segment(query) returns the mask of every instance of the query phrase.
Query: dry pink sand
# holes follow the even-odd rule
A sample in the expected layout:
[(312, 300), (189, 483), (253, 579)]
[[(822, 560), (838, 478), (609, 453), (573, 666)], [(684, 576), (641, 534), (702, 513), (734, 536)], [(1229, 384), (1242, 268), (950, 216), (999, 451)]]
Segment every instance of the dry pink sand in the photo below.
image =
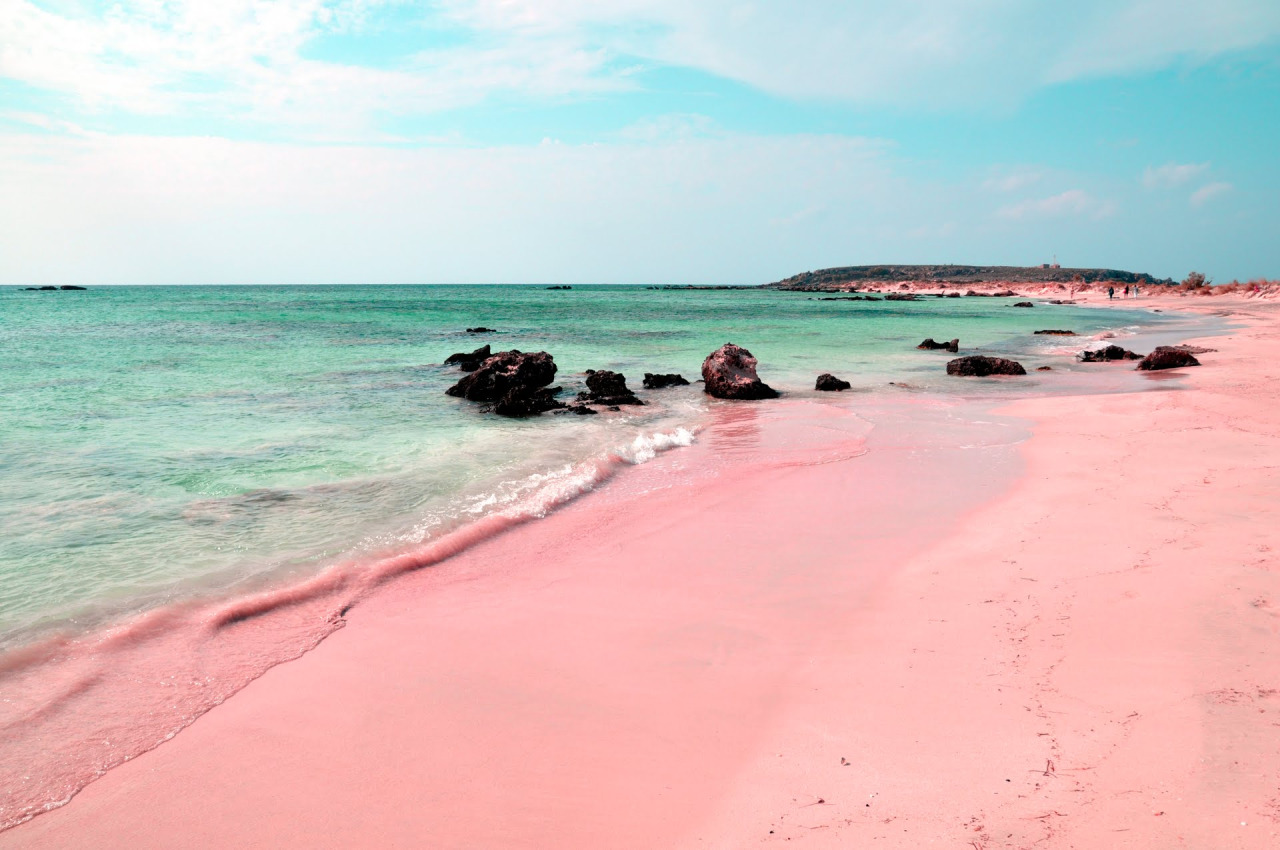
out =
[(1212, 345), (1202, 368), (1151, 377), (1176, 391), (1024, 400), (1001, 411), (1030, 422), (1033, 436), (1018, 449), (1026, 468), (1010, 489), (982, 470), (1015, 450), (912, 451), (913, 434), (849, 463), (861, 445), (858, 424), (826, 404), (730, 405), (693, 448), (663, 456), (614, 486), (389, 587), (351, 612), (348, 625), (299, 661), (278, 666), (163, 746), (105, 775), (66, 806), (0, 835), (0, 847), (733, 847), (802, 842), (814, 847), (1272, 847), (1280, 845), (1280, 595), (1274, 551), (1280, 544), (1280, 408), (1277, 403), (1280, 306), (1214, 298), (1211, 308), (1236, 311), (1249, 325)]

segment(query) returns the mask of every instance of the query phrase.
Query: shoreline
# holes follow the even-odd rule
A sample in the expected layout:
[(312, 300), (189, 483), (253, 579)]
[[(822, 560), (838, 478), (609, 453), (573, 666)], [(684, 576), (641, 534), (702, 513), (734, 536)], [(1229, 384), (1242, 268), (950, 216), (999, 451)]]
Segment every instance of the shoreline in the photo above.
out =
[[(820, 716), (827, 717), (836, 704), (803, 699), (803, 689), (793, 684), (780, 684), (774, 691), (774, 708), (770, 708), (769, 716), (760, 716), (753, 719), (748, 730), (737, 726), (738, 733), (729, 736), (732, 740), (732, 746), (726, 744), (723, 749), (703, 752), (703, 761), (719, 759), (721, 761), (737, 759), (746, 759), (742, 763), (745, 767), (735, 770), (726, 770), (702, 764), (696, 766), (695, 771), (704, 784), (715, 785), (724, 789), (724, 793), (718, 795), (713, 791), (704, 792), (707, 796), (716, 798), (715, 803), (699, 802), (691, 807), (700, 809), (700, 813), (690, 813), (682, 822), (684, 826), (683, 833), (687, 836), (699, 836), (711, 841), (725, 841), (725, 844), (716, 846), (740, 846), (744, 843), (753, 843), (757, 837), (756, 833), (746, 831), (751, 821), (750, 815), (770, 811), (770, 803), (775, 801), (761, 798), (761, 787), (778, 789), (765, 783), (763, 787), (759, 781), (752, 781), (752, 777), (758, 778), (763, 775), (776, 778), (778, 774), (777, 766), (771, 761), (755, 763), (747, 750), (754, 748), (759, 750), (759, 740), (770, 740), (770, 735), (775, 733), (777, 728), (784, 728), (788, 718), (802, 712), (802, 708), (809, 706)], [(322, 663), (320, 656), (335, 639), (331, 639), (322, 644), (320, 649), (308, 655), (298, 662), (277, 667), (239, 693), (238, 699), (227, 702), (219, 711), (207, 715), (166, 746), (158, 749), (132, 763), (110, 773), (103, 779), (90, 785), (83, 793), (85, 800), (78, 800), (65, 808), (43, 815), (28, 823), (0, 835), (0, 845), (12, 841), (17, 842), (12, 846), (23, 846), (23, 841), (34, 840), (38, 843), (40, 838), (27, 839), (23, 836), (35, 836), (47, 833), (56, 835), (77, 836), (82, 839), (88, 834), (81, 831), (93, 827), (94, 816), (88, 812), (97, 805), (97, 819), (116, 819), (118, 828), (122, 826), (118, 819), (123, 818), (128, 821), (127, 813), (118, 810), (118, 805), (133, 806), (146, 796), (139, 794), (139, 789), (146, 789), (145, 777), (154, 775), (155, 767), (147, 768), (148, 764), (163, 764), (165, 770), (175, 770), (181, 772), (185, 765), (190, 766), (190, 762), (185, 762), (182, 756), (173, 751), (176, 747), (190, 737), (196, 737), (193, 733), (224, 723), (219, 716), (237, 714), (242, 722), (263, 724), (265, 715), (254, 716), (254, 707), (252, 703), (257, 702), (260, 711), (280, 712), (289, 707), (296, 709), (297, 705), (288, 701), (277, 693), (276, 702), (264, 697), (255, 697), (253, 691), (266, 691), (266, 685), (259, 686), (257, 682), (264, 682), (270, 677), (277, 679), (284, 678), (289, 673), (283, 672), (278, 675), (276, 671), (300, 671), (305, 667), (313, 668)], [(870, 671), (884, 678), (884, 682), (894, 682), (895, 669), (886, 662), (879, 662), (873, 657), (866, 657), (865, 652), (861, 654), (850, 654), (848, 647), (831, 645), (836, 635), (846, 631), (851, 627), (843, 623), (843, 617), (836, 617), (826, 624), (827, 628), (819, 635), (816, 631), (817, 623), (789, 624), (793, 636), (797, 634), (797, 630), (804, 631), (807, 636), (803, 641), (796, 637), (797, 646), (808, 640), (807, 646), (819, 646), (822, 651), (815, 651), (812, 656), (792, 655), (781, 659), (773, 658), (780, 681), (797, 677), (804, 680), (813, 672), (808, 668), (816, 668), (816, 672), (828, 677), (850, 674), (851, 659), (856, 658), (863, 671)], [(1017, 416), (1029, 416), (1030, 421), (1036, 422), (1036, 435), (1028, 445), (1031, 469), (1035, 470), (1036, 441), (1041, 438), (1041, 433), (1047, 429), (1049, 423), (1064, 415), (1063, 410), (1069, 410), (1072, 404), (1083, 404), (1089, 407), (1089, 414), (1097, 416), (1104, 415), (1109, 403), (1119, 404), (1141, 400), (1149, 396), (1163, 398), (1147, 400), (1158, 409), (1157, 401), (1164, 401), (1163, 397), (1170, 395), (1186, 395), (1186, 393), (1134, 393), (1121, 395), (1073, 396), (1050, 398), (1041, 398), (1018, 401), (1009, 406)], [(884, 563), (885, 569), (882, 576), (890, 587), (910, 577), (919, 575), (919, 564), (928, 560), (929, 555), (918, 552), (908, 556), (901, 552), (881, 551), (879, 556)], [(858, 601), (852, 608), (859, 616), (852, 619), (858, 620), (864, 615), (873, 619), (879, 618), (882, 612), (876, 605), (881, 604), (891, 590), (877, 589), (860, 585), (856, 588), (845, 588), (844, 593), (853, 595), (844, 598), (847, 603), (850, 598), (857, 597)], [(506, 574), (498, 574), (488, 578), (477, 574), (468, 577), (464, 584), (475, 586), (505, 580), (515, 582), (511, 587), (520, 587), (526, 590), (530, 589), (527, 584), (533, 578), (524, 574), (518, 576), (512, 571)], [(963, 543), (968, 538), (973, 538), (971, 526), (982, 524), (978, 521), (970, 518), (951, 531), (947, 542), (936, 543), (934, 548)], [(818, 832), (829, 829), (833, 831), (827, 839), (811, 834), (802, 836), (819, 846), (826, 840), (836, 841), (834, 834), (843, 829), (847, 839), (850, 830), (864, 829), (865, 825), (860, 821), (850, 824), (838, 825), (830, 824), (822, 825)], [(910, 613), (910, 606), (906, 605), (904, 599), (886, 608), (892, 613), (885, 625), (897, 627), (897, 637), (901, 638), (904, 627), (902, 622), (904, 614)], [(754, 696), (751, 690), (751, 676), (747, 670), (738, 670), (739, 678), (732, 680), (734, 686), (741, 689), (739, 694), (744, 697)], [(831, 559), (833, 553), (839, 551), (836, 537), (826, 539), (827, 548), (825, 557), (821, 546), (813, 550), (812, 557), (816, 560)], [(855, 755), (848, 755), (849, 766), (837, 765), (843, 770), (839, 774), (842, 778), (859, 776), (859, 761), (855, 758), (856, 750), (850, 750)], [(582, 504), (590, 500), (584, 500), (569, 511), (556, 513), (556, 519), (563, 514), (579, 517), (584, 514), (600, 514), (600, 509), (592, 510), (593, 506)], [(615, 788), (622, 800), (623, 792), (629, 791), (633, 793), (636, 789), (618, 779), (614, 779), (593, 791), (601, 794), (603, 788)], [(795, 768), (803, 777), (813, 773), (818, 760), (815, 752), (813, 759), (799, 759)], [(1002, 728), (997, 724), (993, 727), (982, 727), (975, 731), (979, 733), (972, 736), (975, 741), (990, 741)], [(584, 758), (589, 757), (590, 753), (578, 752), (586, 743), (566, 740), (562, 732), (555, 741)], [(147, 836), (156, 841), (157, 845), (162, 844), (162, 833), (139, 833), (135, 832), (132, 837), (135, 846), (147, 846)], [(588, 657), (578, 659), (584, 664), (591, 662), (600, 666), (592, 667), (588, 664), (588, 669), (608, 671), (608, 665), (602, 660), (591, 655), (588, 650), (573, 648), (576, 653), (588, 652)], [(605, 529), (604, 535), (621, 535), (622, 541), (633, 544), (637, 542), (633, 531), (624, 532), (615, 525)], [(211, 766), (206, 759), (205, 767), (211, 769), (213, 773), (203, 775), (205, 779), (215, 775), (230, 776), (231, 773), (218, 774), (218, 770), (231, 771), (234, 765), (224, 763), (219, 766), (215, 757)], [(1015, 497), (1011, 494), (997, 499), (994, 505), (977, 508), (979, 514), (989, 511), (995, 511), (1010, 499)], [(646, 816), (639, 821), (662, 817), (670, 814), (662, 805), (643, 813)], [(930, 807), (924, 807), (911, 816), (904, 815), (898, 816), (917, 824), (929, 822), (923, 811)], [(579, 573), (560, 579), (573, 587), (579, 587), (584, 580), (584, 573)], [(615, 835), (611, 830), (616, 826), (617, 822), (607, 823), (603, 822), (596, 824), (601, 830), (596, 837)], [(857, 705), (859, 689), (855, 688), (846, 694), (837, 702), (842, 705), (846, 702)], [(460, 841), (468, 835), (465, 828), (476, 825), (472, 822), (453, 825), (460, 831), (453, 834), (453, 838)], [(829, 804), (825, 802), (815, 806), (805, 805), (804, 812), (812, 810), (826, 815), (829, 811)], [(502, 799), (509, 805), (523, 806), (526, 813), (532, 801), (528, 800), (521, 801), (507, 797)], [(507, 834), (506, 846), (531, 846), (527, 843), (522, 843), (517, 835)], [(579, 792), (586, 792), (582, 777), (570, 783), (569, 790)], [(664, 776), (661, 764), (647, 764), (648, 769), (655, 772), (649, 778), (659, 778)], [(703, 694), (700, 705), (704, 708), (720, 704), (712, 696)], [(1206, 360), (1206, 366), (1198, 370), (1190, 370), (1188, 374), (1206, 373), (1214, 367), (1216, 361)], [(597, 743), (602, 743), (611, 739), (603, 725), (597, 732)], [(752, 494), (752, 498), (760, 498), (762, 504), (770, 504), (775, 510), (784, 506), (768, 502), (767, 494)], [(893, 707), (902, 708), (896, 700), (887, 702), (881, 701), (874, 703), (881, 709)], [(1021, 492), (1031, 485), (1027, 476), (1035, 474), (1030, 470), (1024, 476), (1023, 481), (1015, 492)], [(486, 646), (495, 656), (499, 656), (506, 646), (494, 644)], [(680, 729), (678, 724), (670, 728), (662, 728), (663, 735), (679, 735)], [(935, 670), (933, 674), (936, 681), (950, 681), (943, 670)], [(360, 760), (357, 753), (345, 753), (351, 760), (353, 770), (357, 768)], [(774, 835), (763, 831), (759, 840), (771, 840), (782, 833), (775, 831)], [(523, 529), (502, 538), (507, 540), (521, 534), (526, 537), (533, 535), (531, 530), (527, 535)], [(619, 587), (613, 587), (609, 592), (613, 594), (610, 598), (616, 601), (626, 598), (618, 595)], [(546, 557), (559, 552), (548, 543), (543, 550)], [(917, 695), (928, 690), (919, 683), (907, 683), (916, 686), (916, 691), (907, 690)], [(667, 833), (663, 841), (668, 843), (677, 841), (680, 837), (673, 833)], [(156, 811), (155, 806), (163, 802), (153, 799), (146, 803), (148, 811)], [(423, 581), (429, 584), (439, 581), (439, 575), (423, 576)], [(911, 491), (911, 495), (919, 497), (923, 493), (928, 493), (928, 488), (920, 487), (916, 490)], [(484, 818), (484, 807), (477, 806), (474, 811), (475, 818)], [(522, 744), (529, 742), (511, 741), (510, 743), (515, 752), (519, 752)], [(66, 821), (68, 832), (59, 833), (58, 821)], [(345, 639), (354, 627), (349, 627), (338, 634), (338, 638)], [(804, 462), (804, 449), (797, 450), (796, 462)], [(463, 623), (469, 629), (478, 628), (484, 624), (477, 622)], [(993, 836), (993, 832), (987, 831), (974, 831), (978, 837)], [(883, 637), (867, 636), (873, 645), (883, 641)], [(724, 837), (731, 834), (738, 834), (741, 840), (729, 841)], [(574, 616), (574, 611), (557, 611), (558, 616)], [(442, 605), (441, 601), (432, 602), (424, 597), (418, 600), (427, 604)], [(953, 597), (956, 592), (962, 588), (953, 587), (948, 588), (948, 596)], [(483, 762), (496, 772), (500, 766), (492, 762)], [(1221, 309), (1221, 303), (1214, 299), (1214, 303), (1204, 305)], [(370, 623), (366, 628), (370, 630), (377, 630), (380, 626), (376, 623)], [(554, 746), (543, 754), (552, 756), (558, 751)], [(961, 688), (963, 683), (954, 681), (951, 685), (953, 690)], [(215, 746), (216, 732), (207, 732), (215, 738), (205, 742)], [(651, 616), (659, 616), (660, 612), (650, 610), (642, 613)], [(589, 778), (598, 783), (606, 776), (596, 775)], [(611, 551), (617, 548), (616, 540), (604, 549)], [(306, 761), (302, 753), (293, 753), (301, 763)], [(277, 837), (284, 838), (292, 834), (288, 832), (276, 832)], [(591, 624), (603, 628), (606, 624), (591, 619)], [(483, 600), (477, 598), (470, 601), (481, 608)], [(469, 553), (461, 558), (474, 558), (484, 554), (481, 550), (477, 556)], [(663, 650), (669, 653), (678, 651), (678, 647), (667, 647)], [(642, 692), (632, 695), (638, 698), (654, 695)], [(191, 744), (187, 749), (187, 758), (197, 758), (190, 749)], [(661, 490), (665, 483), (660, 481), (653, 484), (656, 489)], [(476, 549), (494, 548), (489, 541)], [(743, 531), (750, 531), (753, 526), (749, 523), (741, 527)], [(909, 748), (904, 744), (892, 752), (897, 753)], [(479, 620), (483, 612), (473, 612), (473, 619)], [(721, 824), (721, 826), (699, 827), (698, 823), (705, 824)], [(939, 764), (946, 768), (946, 758), (939, 758)], [(920, 840), (921, 836), (917, 833), (911, 836), (914, 842)], [(647, 499), (654, 494), (641, 494), (638, 498)], [(524, 601), (517, 597), (512, 597), (512, 604)], [(500, 834), (494, 839), (500, 844), (504, 843)], [(1148, 306), (1154, 299), (1144, 300), (1143, 307)], [(383, 597), (404, 595), (398, 592), (393, 594), (384, 594)], [(1192, 383), (1196, 378), (1187, 378), (1182, 383)], [(826, 576), (833, 581), (839, 581), (839, 576)], [(233, 827), (229, 820), (220, 825), (227, 827)], [(216, 829), (220, 824), (211, 823), (205, 825)], [(599, 493), (591, 498), (596, 502), (600, 502)], [(935, 799), (932, 803), (932, 808), (936, 809), (939, 801)], [(784, 718), (780, 727), (775, 719), (779, 717)], [(987, 575), (988, 580), (997, 581), (998, 577)], [(635, 742), (641, 747), (645, 741), (641, 738)], [(894, 636), (894, 628), (888, 628), (889, 636)], [(778, 602), (779, 598), (771, 597), (766, 601)], [(614, 682), (618, 687), (623, 688), (626, 683)], [(471, 763), (466, 759), (459, 759), (460, 764)], [(259, 827), (271, 828), (271, 824), (259, 824)], [(96, 846), (110, 846), (110, 844), (98, 843), (95, 839)], [(604, 718), (594, 717), (595, 722), (603, 722)], [(398, 615), (402, 618), (408, 615), (402, 610)], [(225, 723), (233, 722), (234, 718), (226, 717)], [(102, 802), (115, 800), (116, 806)], [(996, 837), (988, 837), (983, 840), (997, 841)], [(507, 635), (507, 637), (518, 640), (518, 635)], [(152, 785), (152, 790), (160, 790), (161, 786)], [(131, 776), (119, 776), (127, 771), (131, 772)], [(675, 591), (681, 590), (678, 585), (669, 589)], [(820, 467), (808, 467), (809, 473)], [(282, 752), (294, 752), (286, 746)], [(371, 833), (365, 833), (365, 840), (368, 841)], [(536, 778), (546, 779), (534, 771)], [(904, 529), (900, 529), (899, 537), (904, 536)], [(671, 807), (671, 801), (666, 801), (664, 806)], [(455, 673), (465, 671), (465, 667), (454, 671)], [(603, 580), (600, 575), (596, 575), (594, 580)], [(758, 605), (760, 600), (747, 600)], [(1119, 536), (1123, 538), (1124, 530), (1120, 529)], [(1063, 767), (1060, 772), (1065, 773), (1069, 768)], [(560, 823), (561, 830), (565, 829), (567, 825)], [(214, 831), (209, 836), (216, 836), (220, 833)], [(795, 819), (785, 827), (790, 829)], [(634, 846), (646, 846), (642, 841)], [(895, 759), (889, 758), (890, 768)], [(639, 829), (639, 825), (633, 824), (632, 829)], [(866, 600), (880, 600), (874, 604)], [(407, 721), (408, 717), (401, 717), (400, 721)], [(407, 805), (411, 802), (406, 798), (403, 802)], [(1062, 816), (1054, 816), (1049, 820), (1055, 820)], [(1174, 823), (1173, 818), (1163, 823)], [(802, 834), (796, 833), (794, 837), (798, 839)], [(143, 784), (131, 786), (130, 782)], [(1100, 443), (1109, 444), (1104, 438)], [(484, 599), (493, 599), (491, 594)], [(691, 683), (680, 680), (687, 686)], [(748, 806), (745, 801), (754, 801)], [(1015, 523), (1021, 520), (1013, 517)], [(353, 626), (357, 618), (353, 616)], [(313, 695), (322, 691), (312, 691)], [(315, 769), (315, 764), (307, 766)], [(893, 718), (880, 718), (888, 721)], [(1028, 498), (1025, 494), (1019, 498)], [(279, 828), (281, 824), (276, 824), (275, 828)], [(686, 544), (691, 541), (686, 537)], [(365, 765), (366, 774), (369, 766)], [(959, 790), (952, 787), (952, 792)], [(734, 829), (743, 830), (735, 833)], [(615, 581), (618, 579), (610, 573)], [(1210, 355), (1215, 358), (1221, 355)], [(514, 675), (517, 671), (509, 671)], [(111, 784), (114, 788), (106, 788)], [(266, 791), (264, 787), (258, 791)], [(406, 840), (408, 836), (400, 836)], [(1127, 304), (1123, 306), (1138, 306)], [(656, 472), (656, 467), (650, 472)], [(587, 527), (592, 527), (589, 521)], [(543, 528), (542, 533), (548, 533)], [(663, 657), (660, 652), (657, 657)], [(420, 696), (426, 696), (424, 691)], [(847, 706), (842, 711), (847, 712)], [(77, 814), (83, 808), (84, 812)], [(98, 800), (96, 804), (91, 800)], [(954, 838), (953, 834), (947, 837)]]

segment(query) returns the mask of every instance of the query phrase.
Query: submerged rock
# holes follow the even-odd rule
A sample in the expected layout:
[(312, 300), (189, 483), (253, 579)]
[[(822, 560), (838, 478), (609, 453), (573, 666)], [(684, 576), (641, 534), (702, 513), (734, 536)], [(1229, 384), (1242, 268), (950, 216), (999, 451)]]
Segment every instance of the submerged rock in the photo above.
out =
[(958, 352), (958, 338), (945, 342), (937, 342), (932, 338), (927, 338), (915, 348), (922, 350), (944, 350), (953, 353)]
[(680, 386), (689, 385), (689, 381), (682, 377), (682, 375), (673, 373), (663, 374), (644, 373), (642, 386), (647, 389), (660, 389), (672, 386)]
[(444, 365), (457, 365), (465, 372), (475, 372), (483, 362), (491, 356), (491, 346), (487, 344), (469, 353), (454, 353), (444, 360)]
[(913, 293), (905, 292), (907, 293), (890, 293), (885, 295), (883, 300), (888, 301), (915, 301), (920, 299)]
[(550, 387), (527, 392), (514, 388), (502, 397), (493, 408), (493, 412), (499, 415), (511, 417), (527, 417), (553, 410), (564, 408), (564, 404), (554, 397), (560, 392), (560, 387)]
[(714, 397), (725, 399), (751, 400), (778, 398), (778, 393), (760, 380), (756, 371), (757, 359), (747, 350), (730, 342), (708, 355), (702, 366), (702, 374), (704, 381), (704, 391)]
[(496, 329), (488, 328), (489, 327), (480, 326), (479, 327), (467, 328), (466, 332), (471, 334), (492, 333), (497, 333)]
[(820, 391), (843, 391), (851, 388), (851, 384), (828, 373), (825, 373), (818, 376), (815, 386), (815, 390)]
[(1009, 359), (977, 355), (971, 355), (952, 360), (947, 363), (947, 374), (957, 376), (970, 376), (983, 377), (991, 375), (1025, 375), (1026, 371), (1020, 363)]
[(1143, 356), (1116, 345), (1109, 345), (1101, 349), (1081, 351), (1078, 355), (1079, 362), (1107, 362), (1119, 360), (1139, 360)]
[(1075, 332), (1070, 330), (1054, 329), (1048, 329), (1044, 330), (1033, 331), (1035, 335), (1046, 335), (1069, 336), (1076, 336)]
[(1137, 366), (1137, 370), (1150, 371), (1201, 365), (1193, 354), (1181, 347), (1160, 346), (1141, 360)]
[(588, 392), (580, 393), (578, 397), (581, 402), (614, 406), (621, 405), (644, 405), (643, 401), (639, 400), (626, 385), (625, 376), (620, 373), (607, 370), (588, 370), (586, 381)]
[(476, 370), (466, 375), (446, 391), (448, 395), (478, 402), (496, 402), (493, 412), (508, 416), (527, 416), (565, 406), (554, 398), (560, 388), (547, 388), (554, 378), (557, 368), (551, 355), (545, 352), (524, 353), (516, 350), (497, 353), (484, 360)]

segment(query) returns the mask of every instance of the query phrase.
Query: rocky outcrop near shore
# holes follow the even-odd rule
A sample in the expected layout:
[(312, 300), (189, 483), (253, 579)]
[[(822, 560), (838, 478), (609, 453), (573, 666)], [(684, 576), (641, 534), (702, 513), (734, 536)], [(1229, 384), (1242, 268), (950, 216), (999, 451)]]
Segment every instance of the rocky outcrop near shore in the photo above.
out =
[(1074, 331), (1070, 330), (1055, 329), (1036, 330), (1033, 335), (1073, 336), (1077, 335)]
[(494, 403), (493, 412), (506, 416), (521, 417), (565, 407), (554, 397), (560, 389), (547, 386), (554, 380), (557, 368), (551, 355), (546, 352), (527, 353), (512, 350), (498, 353), (483, 361), (476, 370), (466, 375), (453, 386), (446, 390), (446, 394), (471, 401)]
[(625, 375), (607, 370), (588, 370), (586, 380), (588, 392), (579, 393), (578, 398), (582, 403), (612, 406), (645, 404), (626, 386)]
[(487, 344), (469, 353), (460, 352), (451, 355), (443, 361), (445, 366), (458, 365), (463, 372), (475, 372), (483, 362), (491, 356), (491, 346)]
[(1138, 370), (1151, 371), (1201, 365), (1197, 358), (1189, 351), (1182, 347), (1159, 346), (1140, 361), (1137, 367)]
[(952, 360), (947, 363), (947, 374), (955, 376), (961, 376), (984, 377), (994, 375), (1025, 375), (1026, 371), (1020, 363), (1009, 359), (979, 355), (971, 355)]
[(1077, 356), (1080, 362), (1107, 362), (1121, 360), (1136, 360), (1143, 359), (1141, 355), (1116, 345), (1109, 345), (1101, 349), (1081, 351)]
[(916, 348), (922, 350), (943, 350), (953, 353), (958, 353), (958, 338), (945, 342), (937, 342), (932, 338), (925, 338)]
[(702, 371), (705, 392), (717, 398), (739, 400), (756, 400), (777, 398), (779, 393), (759, 379), (756, 371), (757, 359), (747, 350), (730, 342), (708, 355), (704, 361)]
[(818, 376), (815, 385), (815, 390), (820, 391), (843, 391), (851, 388), (851, 384), (828, 373), (825, 373)]

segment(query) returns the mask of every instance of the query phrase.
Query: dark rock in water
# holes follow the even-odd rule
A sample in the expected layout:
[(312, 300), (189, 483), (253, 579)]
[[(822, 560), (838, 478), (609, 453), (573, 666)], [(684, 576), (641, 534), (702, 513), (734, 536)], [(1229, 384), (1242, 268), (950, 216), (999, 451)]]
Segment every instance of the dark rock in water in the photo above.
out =
[(1051, 371), (1053, 367), (1049, 366), (1039, 366), (1041, 367), (1037, 367), (1037, 371)]
[(25, 287), (25, 291), (57, 291), (59, 287), (50, 285), (46, 285), (44, 286), (37, 286)]
[(516, 388), (506, 393), (493, 408), (493, 412), (499, 415), (511, 417), (528, 417), (552, 410), (560, 409), (566, 406), (554, 397), (560, 390), (559, 386), (527, 391)]
[(931, 338), (927, 338), (915, 348), (922, 350), (944, 350), (953, 353), (958, 352), (958, 339), (953, 339), (947, 342), (937, 342)]
[(1137, 366), (1137, 370), (1150, 371), (1201, 365), (1194, 355), (1187, 351), (1177, 347), (1159, 346), (1142, 360)]
[(659, 389), (674, 386), (678, 386), (689, 385), (689, 381), (685, 379), (679, 374), (670, 373), (666, 374), (659, 374), (645, 373), (643, 379), (642, 386), (647, 389)]
[(760, 380), (756, 371), (757, 359), (747, 350), (730, 342), (708, 355), (702, 366), (702, 374), (704, 381), (704, 391), (714, 397), (725, 399), (751, 400), (778, 398), (778, 393)]
[(958, 292), (950, 292), (945, 295), (945, 297), (950, 298), (960, 298), (961, 294)]
[(992, 297), (1014, 297), (1018, 294), (1011, 290), (1004, 290), (991, 293)]
[(465, 372), (475, 372), (483, 362), (491, 356), (491, 346), (487, 344), (469, 353), (454, 353), (444, 360), (444, 365), (457, 365)]
[(568, 405), (565, 409), (566, 411), (577, 415), (598, 415), (598, 411), (587, 405), (579, 403), (575, 403)]
[(1082, 362), (1107, 362), (1119, 360), (1138, 360), (1143, 356), (1116, 345), (1109, 345), (1102, 349), (1081, 351), (1078, 355), (1078, 359)]
[(484, 360), (478, 369), (466, 375), (446, 391), (448, 395), (481, 402), (497, 402), (493, 412), (508, 416), (526, 416), (564, 406), (553, 397), (559, 388), (545, 389), (555, 377), (557, 368), (551, 355), (545, 352), (523, 353), (517, 350), (498, 353)]
[(1034, 303), (1027, 301), (1019, 302), (1012, 305), (1013, 307), (1024, 308), (1034, 308)]
[(588, 370), (586, 382), (589, 391), (578, 395), (579, 401), (613, 406), (622, 405), (644, 405), (643, 401), (639, 400), (626, 385), (625, 376), (620, 373), (607, 370)]
[(979, 355), (971, 355), (952, 360), (947, 363), (947, 374), (957, 376), (970, 376), (983, 377), (991, 375), (1026, 375), (1025, 370), (1021, 364), (1015, 361), (1006, 359)]
[(851, 384), (828, 373), (825, 373), (818, 376), (815, 386), (815, 390), (820, 391), (843, 391), (851, 388)]
[(885, 295), (883, 300), (888, 301), (915, 301), (920, 299), (913, 293), (890, 293)]
[[(548, 290), (572, 290), (572, 286), (568, 285), (553, 285), (545, 288)], [(596, 411), (592, 411), (593, 413)]]
[(75, 285), (63, 285), (58, 288), (63, 291), (85, 291), (87, 287)]
[(1070, 330), (1052, 329), (1048, 329), (1044, 330), (1033, 331), (1035, 335), (1046, 335), (1069, 336), (1076, 336), (1075, 332)]
[(479, 327), (467, 328), (466, 332), (471, 334), (490, 333), (497, 333), (496, 329), (488, 328), (489, 327), (480, 326)]
[(986, 293), (980, 293), (974, 290), (969, 290), (965, 292), (965, 297), (985, 297)]

